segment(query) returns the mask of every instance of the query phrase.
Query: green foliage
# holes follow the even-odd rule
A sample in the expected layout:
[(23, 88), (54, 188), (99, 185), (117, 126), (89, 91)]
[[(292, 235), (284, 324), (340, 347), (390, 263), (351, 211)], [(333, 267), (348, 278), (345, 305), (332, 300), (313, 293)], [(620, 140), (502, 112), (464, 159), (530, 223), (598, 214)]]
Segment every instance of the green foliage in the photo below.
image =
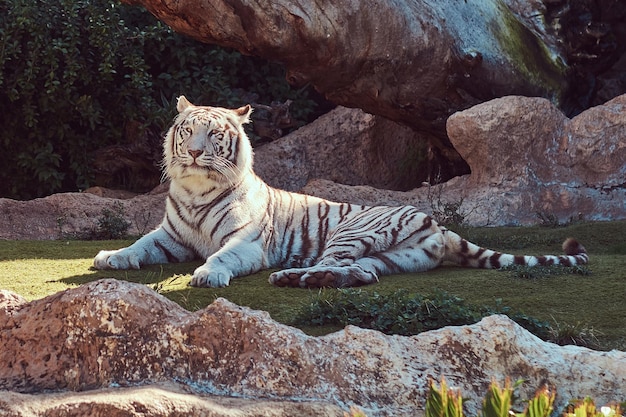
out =
[(430, 387), (427, 397), (425, 409), (425, 417), (463, 417), (463, 409), (462, 405), (463, 401), (460, 391), (448, 389), (445, 379), (443, 377), (439, 388), (431, 381)]
[(349, 324), (377, 330), (389, 334), (412, 335), (447, 326), (473, 324), (483, 317), (494, 314), (506, 314), (513, 320), (538, 336), (546, 339), (549, 334), (549, 324), (520, 313), (512, 312), (510, 308), (504, 307), (498, 304), (494, 307), (479, 307), (466, 304), (463, 299), (440, 290), (429, 296), (411, 294), (404, 290), (398, 290), (389, 294), (382, 294), (356, 289), (342, 289), (340, 290), (320, 290), (301, 310), (294, 323), (301, 325), (325, 325), (332, 324), (344, 326)]
[(510, 411), (515, 400), (514, 395), (514, 389), (521, 384), (521, 381), (517, 381), (513, 388), (509, 379), (505, 380), (505, 386), (502, 388), (493, 380), (482, 403), (481, 417), (510, 417)]
[(608, 406), (603, 406), (598, 410), (593, 399), (587, 397), (581, 400), (572, 401), (563, 414), (564, 417), (621, 417), (621, 410), (624, 404)]
[(3, 148), (11, 151), (0, 154), (0, 196), (26, 199), (63, 191), (83, 189), (91, 184), (94, 176), (89, 163), (98, 148), (134, 140), (125, 136), (125, 127), (129, 122), (139, 123), (148, 131), (160, 134), (171, 121), (175, 96), (185, 94), (197, 103), (220, 105), (240, 105), (248, 101), (264, 102), (293, 100), (292, 117), (303, 118), (313, 109), (313, 102), (308, 99), (308, 90), (294, 91), (287, 85), (280, 66), (184, 38), (156, 20), (146, 10), (105, 0), (60, 0), (56, 1), (0, 0), (0, 123), (3, 129), (0, 138)]
[(594, 328), (583, 322), (578, 322), (574, 324), (566, 323), (559, 323), (555, 321), (549, 330), (549, 340), (559, 345), (574, 345), (597, 349), (600, 344), (597, 337), (597, 333)]
[(582, 214), (579, 214), (577, 218), (570, 216), (566, 222), (561, 222), (555, 214), (551, 213), (546, 213), (539, 211), (536, 214), (539, 220), (539, 225), (543, 227), (553, 228), (566, 227), (576, 223), (582, 221)]
[(101, 216), (96, 219), (95, 225), (83, 229), (77, 232), (66, 232), (63, 230), (67, 219), (66, 217), (61, 217), (57, 219), (57, 225), (59, 229), (59, 233), (64, 239), (73, 240), (106, 240), (123, 239), (128, 238), (128, 230), (132, 224), (126, 219), (126, 215), (123, 204), (119, 201), (114, 203), (109, 207), (102, 208)]
[(97, 229), (94, 237), (101, 240), (120, 239), (127, 237), (127, 232), (131, 225), (131, 223), (125, 219), (125, 214), (123, 205), (119, 202), (115, 202), (111, 208), (104, 208), (101, 213), (101, 217), (97, 218)]
[[(552, 414), (555, 397), (555, 392), (545, 385), (536, 391), (534, 396), (527, 401), (524, 411), (519, 413), (513, 411), (517, 397), (514, 392), (524, 381), (518, 380), (514, 385), (507, 377), (504, 387), (500, 387), (495, 380), (491, 383), (482, 403), (480, 417), (548, 417)], [(448, 389), (443, 377), (439, 388), (431, 381), (428, 395), (426, 399), (425, 412), (426, 417), (463, 417), (461, 391)], [(601, 407), (600, 411), (596, 410), (594, 401), (588, 397), (581, 401), (575, 401), (563, 412), (563, 417), (622, 417), (620, 407), (616, 405)]]

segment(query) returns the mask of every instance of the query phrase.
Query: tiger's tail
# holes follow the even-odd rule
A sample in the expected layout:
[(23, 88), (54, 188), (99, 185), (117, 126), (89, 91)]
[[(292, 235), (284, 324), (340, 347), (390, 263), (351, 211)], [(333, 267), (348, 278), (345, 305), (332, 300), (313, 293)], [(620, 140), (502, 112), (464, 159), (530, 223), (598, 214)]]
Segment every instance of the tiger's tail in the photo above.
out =
[(569, 238), (564, 241), (562, 246), (565, 255), (545, 255), (541, 256), (523, 255), (515, 255), (498, 252), (490, 249), (483, 248), (462, 238), (457, 234), (448, 230), (444, 230), (445, 245), (446, 249), (444, 261), (450, 261), (459, 265), (468, 267), (490, 269), (495, 269), (510, 265), (525, 265), (529, 266), (544, 265), (557, 265), (570, 266), (588, 264), (589, 257), (585, 247), (573, 238)]

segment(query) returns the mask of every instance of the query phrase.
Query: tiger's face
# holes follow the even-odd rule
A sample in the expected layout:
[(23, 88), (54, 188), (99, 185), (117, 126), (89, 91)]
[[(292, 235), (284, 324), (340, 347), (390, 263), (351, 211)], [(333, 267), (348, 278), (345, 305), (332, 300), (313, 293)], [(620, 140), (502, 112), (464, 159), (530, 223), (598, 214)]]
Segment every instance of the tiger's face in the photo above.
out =
[(249, 116), (252, 110), (249, 105), (234, 110), (215, 107), (194, 106), (182, 95), (178, 100), (177, 109), (179, 113), (173, 125), (167, 133), (164, 148), (165, 175), (172, 179), (180, 179), (194, 177), (232, 184), (236, 183), (243, 173), (252, 168), (252, 149), (249, 141), (243, 129), (243, 125), (249, 121)]

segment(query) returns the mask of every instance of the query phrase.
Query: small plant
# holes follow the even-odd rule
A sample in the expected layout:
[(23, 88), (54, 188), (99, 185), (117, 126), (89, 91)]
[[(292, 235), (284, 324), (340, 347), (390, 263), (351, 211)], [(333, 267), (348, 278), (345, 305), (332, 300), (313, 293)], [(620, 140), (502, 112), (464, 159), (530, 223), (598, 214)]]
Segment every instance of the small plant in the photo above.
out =
[(433, 187), (428, 183), (428, 191), (427, 198), (430, 204), (432, 217), (440, 224), (446, 226), (464, 226), (468, 214), (462, 209), (463, 203), (463, 197), (456, 201), (450, 202), (441, 200), (444, 186)]
[(511, 380), (507, 378), (504, 386), (502, 389), (495, 380), (491, 383), (488, 391), (483, 401), (481, 417), (511, 417), (511, 410), (515, 401), (515, 397), (514, 392), (517, 387), (522, 384), (522, 380), (518, 380), (515, 384), (511, 385)]
[[(502, 389), (494, 379), (491, 384), (483, 401), (480, 417), (549, 417), (552, 413), (556, 392), (546, 385), (542, 386), (527, 403), (523, 412), (517, 412), (513, 411), (517, 398), (515, 391), (524, 381), (518, 380), (513, 385), (508, 377)], [(426, 399), (425, 412), (425, 417), (463, 417), (461, 392), (457, 390), (451, 390), (447, 388), (444, 377), (442, 380), (441, 385), (438, 389), (434, 382), (430, 381), (430, 389)], [(586, 397), (585, 399), (572, 402), (563, 413), (563, 417), (622, 417), (620, 405), (604, 406), (598, 411), (592, 399)]]
[(554, 228), (565, 227), (574, 224), (583, 220), (582, 213), (579, 213), (577, 217), (570, 216), (568, 220), (562, 223), (555, 214), (551, 213), (545, 213), (537, 210), (536, 215), (539, 220), (539, 225), (545, 227)]
[(144, 209), (139, 212), (135, 214), (134, 219), (135, 225), (140, 235), (146, 234), (151, 217), (151, 212)]
[(442, 376), (440, 387), (436, 387), (435, 383), (431, 381), (429, 391), (427, 397), (425, 411), (425, 417), (463, 417), (463, 411), (462, 406), (463, 400), (459, 390), (453, 390), (448, 388), (445, 380)]
[(604, 406), (597, 410), (594, 400), (588, 397), (582, 400), (572, 401), (563, 414), (563, 417), (621, 417), (621, 407), (618, 405)]
[[(446, 187), (445, 184), (441, 184), (441, 176), (437, 175), (434, 180), (434, 186), (427, 182), (422, 183), (422, 185), (428, 187), (427, 199), (431, 209), (431, 215), (439, 224), (447, 227), (458, 228), (467, 226), (467, 218), (475, 212), (480, 206), (478, 203), (468, 208), (464, 200), (463, 196), (458, 196), (458, 199), (452, 200), (444, 200), (443, 195)], [(487, 218), (483, 226), (488, 226), (494, 220), (491, 213), (487, 213)]]
[(111, 208), (104, 208), (101, 213), (101, 217), (97, 218), (97, 227), (95, 237), (99, 239), (121, 239), (127, 236), (127, 232), (131, 225), (131, 223), (124, 218), (125, 213), (123, 205), (119, 202), (115, 202)]
[(559, 345), (574, 345), (597, 349), (600, 344), (597, 337), (597, 333), (593, 328), (583, 323), (579, 322), (575, 324), (559, 323), (555, 321), (555, 325), (550, 327), (550, 334), (548, 340)]

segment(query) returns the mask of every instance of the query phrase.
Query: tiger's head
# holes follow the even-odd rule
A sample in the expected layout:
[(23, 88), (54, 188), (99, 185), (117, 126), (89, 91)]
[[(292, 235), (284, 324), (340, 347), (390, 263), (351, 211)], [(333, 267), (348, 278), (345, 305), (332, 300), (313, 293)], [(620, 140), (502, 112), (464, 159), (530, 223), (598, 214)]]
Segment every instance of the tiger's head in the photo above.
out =
[(203, 180), (209, 179), (218, 183), (236, 184), (241, 177), (252, 169), (253, 153), (250, 142), (243, 128), (244, 123), (248, 123), (252, 109), (249, 105), (236, 109), (228, 109), (216, 107), (196, 106), (189, 102), (185, 97), (181, 95), (178, 99), (177, 106), (178, 114), (172, 126), (166, 134), (164, 146), (164, 175), (173, 180), (177, 179), (192, 178)]

